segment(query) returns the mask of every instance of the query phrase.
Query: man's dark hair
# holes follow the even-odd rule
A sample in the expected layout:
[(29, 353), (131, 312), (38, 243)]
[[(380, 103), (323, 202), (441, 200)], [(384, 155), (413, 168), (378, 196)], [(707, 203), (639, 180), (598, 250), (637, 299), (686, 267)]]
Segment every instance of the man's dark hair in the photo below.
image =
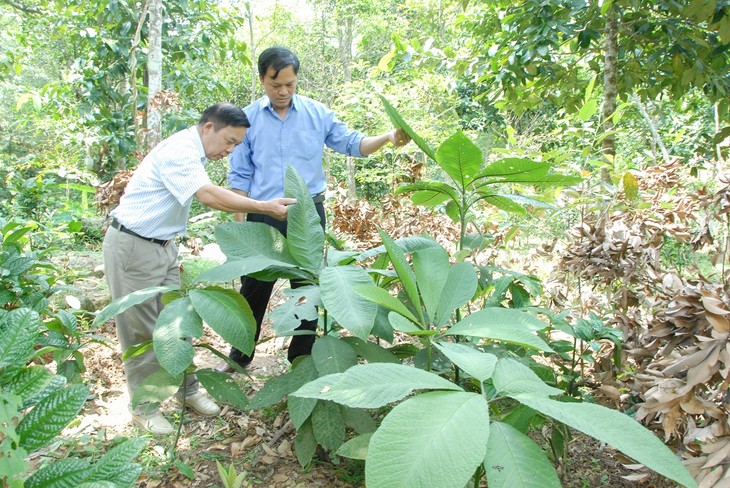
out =
[(268, 48), (261, 53), (258, 58), (258, 71), (260, 76), (265, 76), (269, 68), (274, 69), (273, 79), (276, 79), (280, 70), (292, 65), (295, 75), (298, 74), (300, 64), (298, 58), (292, 51), (287, 48), (278, 46)]
[(216, 132), (221, 129), (228, 126), (250, 128), (250, 123), (245, 113), (238, 107), (230, 103), (217, 103), (205, 109), (198, 123), (200, 127), (208, 122), (212, 122)]

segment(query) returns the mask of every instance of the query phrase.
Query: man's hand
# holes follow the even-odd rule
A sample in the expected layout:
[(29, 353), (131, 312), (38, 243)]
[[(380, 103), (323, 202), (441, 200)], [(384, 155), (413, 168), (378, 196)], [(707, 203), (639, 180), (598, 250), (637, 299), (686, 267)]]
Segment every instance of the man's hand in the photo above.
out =
[(390, 141), (394, 146), (399, 147), (403, 146), (409, 143), (411, 140), (410, 136), (402, 129), (399, 128), (394, 130), (389, 133), (390, 137), (389, 136)]
[(297, 203), (297, 199), (287, 198), (277, 198), (263, 202), (267, 207), (264, 213), (279, 220), (286, 220), (287, 216), (288, 206)]

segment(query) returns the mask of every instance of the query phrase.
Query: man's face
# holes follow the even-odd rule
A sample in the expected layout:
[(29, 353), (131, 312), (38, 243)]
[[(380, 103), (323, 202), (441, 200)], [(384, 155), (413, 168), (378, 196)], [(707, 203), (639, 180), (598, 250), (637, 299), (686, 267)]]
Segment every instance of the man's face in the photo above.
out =
[(276, 110), (285, 109), (289, 107), (297, 86), (297, 77), (292, 66), (287, 66), (279, 71), (274, 79), (275, 69), (269, 68), (264, 76), (260, 76), (260, 81), (264, 88), (265, 93), (270, 100), (272, 108)]
[(246, 133), (246, 128), (242, 127), (226, 126), (216, 131), (212, 122), (208, 122), (203, 126), (201, 138), (207, 159), (218, 160), (227, 156), (232, 152), (236, 145), (240, 144), (244, 138)]

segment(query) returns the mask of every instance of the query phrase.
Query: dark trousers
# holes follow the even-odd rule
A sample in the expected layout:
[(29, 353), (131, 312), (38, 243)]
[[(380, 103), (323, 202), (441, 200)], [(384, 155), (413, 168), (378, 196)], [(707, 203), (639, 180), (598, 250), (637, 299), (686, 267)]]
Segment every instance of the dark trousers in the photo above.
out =
[[(273, 289), (275, 282), (262, 281), (248, 276), (241, 276), (242, 285), (240, 292), (250, 305), (256, 322), (255, 340), (259, 339), (263, 320)], [(296, 335), (292, 337), (287, 356), (290, 363), (298, 356), (311, 354), (311, 350), (315, 340), (315, 334), (307, 335)], [(276, 228), (286, 237), (287, 223), (262, 214), (248, 214), (247, 221), (254, 222), (261, 222)], [(249, 364), (253, 359), (256, 350), (249, 356), (232, 347), (229, 355), (231, 359), (242, 366)], [(305, 330), (316, 331), (317, 325), (317, 320), (307, 321), (303, 320), (297, 330)], [(325, 229), (326, 221), (323, 202), (315, 203), (315, 207), (320, 218), (321, 225)], [(290, 280), (290, 288), (297, 288), (306, 284), (296, 281)]]

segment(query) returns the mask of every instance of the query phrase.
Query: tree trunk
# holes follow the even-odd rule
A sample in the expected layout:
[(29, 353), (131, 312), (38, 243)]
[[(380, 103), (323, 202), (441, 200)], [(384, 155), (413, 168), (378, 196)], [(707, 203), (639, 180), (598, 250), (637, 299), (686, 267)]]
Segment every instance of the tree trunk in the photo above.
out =
[[(353, 18), (349, 16), (338, 21), (338, 44), (342, 71), (345, 85), (351, 81), (351, 76), (353, 25)], [(347, 194), (347, 199), (353, 201), (356, 199), (357, 191), (355, 175), (355, 165), (354, 158), (348, 156), (346, 160), (347, 170), (347, 181), (348, 185)]]
[(256, 47), (254, 35), (254, 24), (253, 26), (254, 19), (253, 2), (250, 1), (246, 3), (247, 9), (247, 20), (249, 32), (249, 41), (251, 54), (252, 70), (251, 88), (250, 99), (250, 103), (253, 103), (257, 98), (256, 94), (257, 90), (258, 76)]
[(162, 83), (162, 51), (161, 47), (162, 31), (162, 13), (163, 7), (162, 0), (149, 0), (149, 35), (147, 68), (148, 76), (147, 121), (147, 131), (146, 146), (148, 151), (155, 147), (161, 141), (161, 108), (159, 103), (156, 99), (157, 94), (161, 91)]
[[(137, 112), (138, 93), (136, 80), (137, 78), (137, 65), (136, 52), (140, 44), (141, 38), (141, 33), (148, 11), (148, 3), (146, 2), (143, 7), (139, 18), (134, 37), (130, 50), (130, 78), (129, 83), (131, 94), (132, 113), (134, 122), (136, 146), (137, 151), (142, 151), (144, 141), (142, 119)], [(123, 171), (126, 167), (126, 159), (117, 162), (117, 168)]]
[[(614, 7), (611, 7), (606, 14), (606, 20), (604, 46), (604, 98), (602, 110), (602, 115), (604, 138), (602, 142), (601, 152), (605, 156), (607, 160), (613, 161), (615, 154), (615, 137), (613, 133), (613, 116), (616, 110), (617, 90), (617, 77), (618, 27), (618, 17)], [(610, 182), (610, 175), (606, 169), (602, 173), (602, 179), (607, 182)]]

